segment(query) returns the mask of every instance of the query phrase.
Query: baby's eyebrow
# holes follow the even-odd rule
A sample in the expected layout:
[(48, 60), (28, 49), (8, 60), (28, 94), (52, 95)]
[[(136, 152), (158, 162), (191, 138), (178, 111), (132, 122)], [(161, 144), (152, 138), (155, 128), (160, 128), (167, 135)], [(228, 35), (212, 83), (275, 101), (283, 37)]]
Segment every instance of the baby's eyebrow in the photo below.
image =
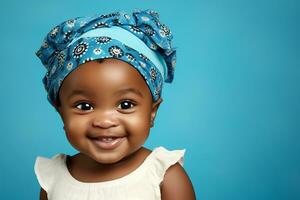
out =
[(138, 90), (134, 88), (124, 88), (126, 89), (122, 89), (120, 90), (115, 92), (114, 95), (122, 94), (129, 93), (131, 92), (136, 94), (141, 97), (143, 97), (143, 94)]
[[(143, 94), (138, 90), (134, 88), (124, 88), (126, 89), (122, 89), (115, 92), (114, 95), (118, 95), (132, 92), (133, 93), (134, 93), (143, 98)], [(76, 95), (85, 95), (86, 93), (86, 91), (77, 89), (78, 90), (73, 90), (69, 96), (68, 95), (68, 99), (69, 99)]]
[(74, 96), (77, 95), (85, 95), (86, 93), (86, 91), (77, 89), (78, 90), (73, 90), (69, 96), (68, 95), (68, 99), (69, 99)]

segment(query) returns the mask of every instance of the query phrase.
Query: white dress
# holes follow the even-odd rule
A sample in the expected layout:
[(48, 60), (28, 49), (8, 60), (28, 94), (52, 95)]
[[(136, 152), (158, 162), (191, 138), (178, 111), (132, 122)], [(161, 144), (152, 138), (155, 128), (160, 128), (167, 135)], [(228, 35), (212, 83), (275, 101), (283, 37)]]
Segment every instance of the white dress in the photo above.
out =
[(115, 180), (92, 183), (87, 183), (81, 182), (74, 178), (69, 172), (66, 163), (67, 154), (58, 154), (52, 157), (51, 159), (42, 157), (37, 157), (34, 168), (40, 186), (47, 192), (48, 200), (161, 200), (160, 185), (166, 171), (170, 166), (178, 162), (183, 166), (183, 158), (186, 150), (173, 150), (171, 151), (163, 147), (158, 147), (153, 150), (139, 167), (129, 174)]

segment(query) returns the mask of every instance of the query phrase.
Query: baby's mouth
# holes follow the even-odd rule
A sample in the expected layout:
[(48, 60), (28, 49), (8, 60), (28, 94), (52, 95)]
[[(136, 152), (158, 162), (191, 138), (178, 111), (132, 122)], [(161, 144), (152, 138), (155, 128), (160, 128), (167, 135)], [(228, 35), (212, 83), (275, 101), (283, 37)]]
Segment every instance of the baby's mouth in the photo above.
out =
[(98, 138), (93, 138), (94, 140), (98, 140), (102, 142), (107, 142), (108, 143), (112, 142), (118, 138), (120, 137), (96, 137)]
[(108, 136), (101, 136), (97, 137), (90, 137), (91, 141), (98, 147), (102, 149), (110, 150), (115, 148), (119, 146), (122, 142), (123, 141), (124, 141), (126, 137), (122, 137)]

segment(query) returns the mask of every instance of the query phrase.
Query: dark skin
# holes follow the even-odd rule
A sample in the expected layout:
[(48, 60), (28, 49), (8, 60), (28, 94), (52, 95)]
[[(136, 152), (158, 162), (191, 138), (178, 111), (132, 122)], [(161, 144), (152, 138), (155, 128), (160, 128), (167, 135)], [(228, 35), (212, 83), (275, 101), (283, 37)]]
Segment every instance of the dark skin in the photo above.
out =
[[(147, 139), (158, 109), (162, 101), (161, 97), (154, 103), (149, 88), (140, 73), (127, 63), (116, 59), (107, 59), (100, 61), (91, 61), (83, 64), (67, 76), (60, 87), (59, 100), (56, 104), (56, 109), (60, 115), (64, 123), (64, 128), (67, 138), (72, 146), (79, 151), (79, 153), (68, 157), (66, 162), (68, 170), (73, 177), (79, 181), (84, 182), (102, 182), (117, 179), (127, 175), (139, 167), (151, 152), (150, 150), (142, 146)], [(196, 199), (192, 184), (187, 174), (180, 164), (176, 163), (167, 170), (163, 181), (161, 185), (161, 200), (192, 200)], [(119, 137), (125, 137), (124, 141), (116, 149), (110, 150), (101, 149), (91, 141), (90, 137), (107, 134), (113, 134)], [(41, 200), (47, 199), (47, 193), (41, 188), (40, 197)], [(79, 93), (73, 92), (80, 89), (84, 92)]]

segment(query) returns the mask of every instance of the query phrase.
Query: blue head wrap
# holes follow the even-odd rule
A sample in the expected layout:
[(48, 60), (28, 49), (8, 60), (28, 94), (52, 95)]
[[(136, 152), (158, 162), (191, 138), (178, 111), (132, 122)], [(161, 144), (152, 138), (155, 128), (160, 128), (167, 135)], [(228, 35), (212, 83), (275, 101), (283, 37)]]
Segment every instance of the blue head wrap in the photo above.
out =
[(80, 17), (68, 20), (54, 27), (46, 36), (40, 48), (36, 53), (47, 70), (46, 74), (43, 79), (44, 86), (48, 94), (47, 97), (48, 101), (54, 106), (57, 99), (59, 90), (63, 80), (69, 74), (81, 64), (92, 60), (108, 58), (115, 58), (126, 62), (138, 70), (146, 82), (151, 92), (153, 100), (156, 101), (161, 95), (163, 82), (172, 82), (174, 75), (174, 69), (176, 61), (176, 51), (171, 45), (172, 39), (172, 35), (168, 27), (159, 21), (159, 17), (157, 12), (150, 10), (134, 11), (131, 15), (124, 12), (117, 12), (104, 15), (99, 15), (88, 17)]

